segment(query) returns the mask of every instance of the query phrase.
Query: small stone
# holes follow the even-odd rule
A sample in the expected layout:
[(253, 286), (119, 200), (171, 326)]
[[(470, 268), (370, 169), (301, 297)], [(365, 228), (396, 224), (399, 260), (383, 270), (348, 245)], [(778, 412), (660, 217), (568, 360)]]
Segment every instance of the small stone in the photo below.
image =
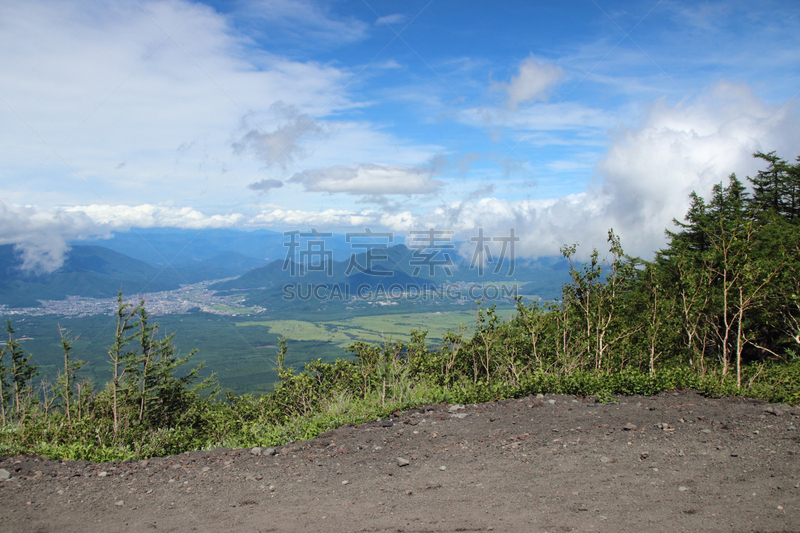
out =
[(460, 404), (455, 404), (451, 406), (448, 409), (449, 412), (453, 413), (460, 410), (464, 410), (465, 409), (464, 405)]
[(263, 448), (261, 454), (265, 456), (272, 456), (276, 455), (277, 451), (274, 447)]
[(630, 423), (625, 424), (622, 429), (626, 431), (633, 431), (637, 429), (637, 426), (629, 422)]
[(540, 393), (535, 396), (536, 399), (544, 399), (544, 395)]
[(684, 486), (679, 486), (678, 490), (682, 492), (685, 492), (691, 490), (688, 487)]
[(250, 453), (254, 455), (258, 456), (262, 454), (262, 448), (260, 447), (254, 447), (250, 449)]
[(468, 416), (467, 413), (457, 413), (455, 414), (451, 414), (449, 418), (462, 419)]
[(276, 488), (274, 485), (269, 485), (269, 491), (271, 492), (275, 492)]
[(122, 500), (120, 500), (115, 502), (115, 506), (122, 506), (124, 505), (124, 501)]
[(640, 455), (640, 459), (643, 460), (647, 459), (649, 457), (649, 453), (647, 452), (642, 452)]
[(202, 468), (202, 472), (208, 472), (212, 469), (211, 468), (207, 466)]
[(603, 463), (608, 463), (612, 462), (612, 459), (606, 456), (602, 456), (599, 460)]
[(548, 400), (547, 399), (547, 403), (552, 405), (556, 403), (556, 400), (552, 399)]
[(344, 480), (340, 483), (343, 485), (347, 485), (349, 484), (349, 480)]
[(388, 420), (384, 420), (381, 422), (381, 426), (386, 428), (391, 427), (394, 425), (392, 421), (387, 419)]
[(398, 467), (402, 467), (407, 466), (410, 464), (410, 460), (400, 457), (399, 456), (396, 460)]
[(772, 414), (776, 416), (782, 416), (785, 412), (784, 410), (777, 406), (768, 406), (764, 411), (768, 413)]
[(443, 465), (439, 467), (440, 472), (441, 471), (445, 471), (446, 470), (446, 466)]
[(149, 465), (149, 461), (147, 460), (139, 460), (138, 463), (140, 467), (146, 467)]
[(700, 431), (703, 433), (708, 434), (712, 433), (710, 429), (704, 429)]
[(108, 472), (104, 471), (102, 471), (98, 473), (99, 478), (100, 477), (104, 477), (108, 476)]
[(4, 481), (10, 479), (11, 475), (9, 471), (5, 469), (0, 469), (0, 481)]
[(410, 490), (408, 490), (404, 492), (406, 493), (404, 494), (408, 495), (412, 495), (414, 493)]

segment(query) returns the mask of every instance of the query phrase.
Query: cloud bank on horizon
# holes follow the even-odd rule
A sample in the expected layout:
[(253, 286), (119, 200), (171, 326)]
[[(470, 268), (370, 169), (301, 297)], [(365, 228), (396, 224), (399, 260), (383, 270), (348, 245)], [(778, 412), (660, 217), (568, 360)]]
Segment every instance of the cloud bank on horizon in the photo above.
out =
[(734, 171), (742, 178), (759, 170), (753, 151), (774, 151), (791, 160), (800, 155), (800, 116), (796, 101), (800, 80), (800, 11), (791, 1), (758, 5), (742, 2), (689, 3), (588, 2), (576, 8), (533, 3), (512, 3), (456, 9), (448, 3), (409, 2), (384, 13), (378, 4), (345, 5), (320, 0), (218, 3), (160, 0), (141, 3), (9, 0), (0, 5), (0, 240), (0, 244), (16, 244), (26, 269), (46, 272), (59, 268), (72, 240), (99, 238), (135, 227), (318, 229), (343, 232), (367, 227), (400, 233), (435, 227), (467, 240), (483, 228), (486, 235), (519, 235), (518, 256), (556, 255), (563, 244), (579, 242), (584, 253), (603, 246), (608, 228), (615, 228), (627, 252), (647, 257), (664, 243), (664, 230), (685, 213), (691, 190), (703, 195)]

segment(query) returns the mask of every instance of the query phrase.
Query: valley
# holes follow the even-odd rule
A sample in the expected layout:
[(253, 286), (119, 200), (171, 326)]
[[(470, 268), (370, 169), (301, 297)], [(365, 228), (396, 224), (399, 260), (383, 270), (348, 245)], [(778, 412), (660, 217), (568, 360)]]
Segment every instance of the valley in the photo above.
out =
[[(145, 246), (135, 234), (119, 234), (98, 246), (74, 245), (60, 269), (46, 275), (25, 271), (13, 247), (0, 245), (0, 321), (10, 321), (45, 381), (54, 383), (63, 364), (59, 327), (73, 340), (73, 358), (87, 362), (79, 377), (104, 384), (112, 373), (107, 351), (113, 340), (118, 290), (127, 302), (144, 301), (151, 319), (160, 325), (160, 335), (174, 334), (174, 342), (184, 355), (197, 348), (191, 367), (203, 363), (202, 376), (214, 375), (222, 392), (262, 394), (271, 391), (276, 380), (275, 355), (281, 337), (288, 341), (287, 365), (300, 369), (309, 361), (354, 357), (346, 349), (353, 343), (407, 342), (413, 330), (427, 330), (426, 342), (435, 349), (448, 331), (459, 331), (471, 336), (479, 303), (496, 306), (503, 318), (509, 318), (515, 308), (514, 297), (554, 299), (568, 275), (563, 263), (554, 257), (517, 265), (514, 277), (507, 272), (479, 274), (465, 258), (453, 257), (454, 272), (447, 276), (440, 267), (430, 276), (427, 268), (416, 275), (412, 267), (413, 253), (403, 244), (351, 256), (342, 236), (330, 237), (333, 253), (325, 264), (297, 263), (274, 258), (284, 252), (283, 235), (269, 232), (238, 232), (209, 230), (203, 234), (179, 230), (142, 233), (153, 247)], [(369, 265), (368, 269), (354, 270), (351, 265)]]

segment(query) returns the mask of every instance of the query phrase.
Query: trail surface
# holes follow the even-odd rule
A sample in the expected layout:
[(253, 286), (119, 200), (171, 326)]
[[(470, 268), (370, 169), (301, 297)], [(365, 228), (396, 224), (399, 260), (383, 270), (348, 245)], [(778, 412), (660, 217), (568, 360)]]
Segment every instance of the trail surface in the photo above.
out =
[(462, 531), (531, 532), (593, 531), (624, 532), (661, 531), (800, 532), (800, 414), (800, 409), (740, 399), (707, 399), (690, 391), (647, 397), (623, 397), (618, 404), (599, 404), (569, 396), (534, 397), (469, 406), (432, 405), (420, 410), (398, 413), (391, 420), (339, 428), (310, 441), (293, 443), (273, 450), (216, 450), (141, 461), (99, 464), (22, 456), (0, 460), (11, 479), (0, 481), (0, 530), (6, 532), (74, 532), (159, 531), (219, 533), (258, 532), (439, 532)]

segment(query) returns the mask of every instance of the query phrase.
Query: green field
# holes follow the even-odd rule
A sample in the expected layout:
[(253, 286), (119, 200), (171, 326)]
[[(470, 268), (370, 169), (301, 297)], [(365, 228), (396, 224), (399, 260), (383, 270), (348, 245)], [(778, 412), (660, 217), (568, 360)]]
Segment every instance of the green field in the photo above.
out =
[(299, 320), (278, 320), (238, 322), (237, 326), (244, 328), (251, 327), (266, 328), (269, 333), (284, 337), (291, 341), (313, 341), (332, 344), (339, 347), (344, 348), (357, 341), (372, 343), (381, 343), (389, 341), (410, 341), (410, 331), (421, 329), (429, 331), (427, 338), (431, 343), (438, 344), (448, 330), (455, 330), (462, 325), (470, 334), (474, 326), (476, 315), (473, 311), (456, 311), (444, 312), (439, 311), (430, 313), (416, 313), (385, 315), (360, 316), (342, 320), (311, 322)]

